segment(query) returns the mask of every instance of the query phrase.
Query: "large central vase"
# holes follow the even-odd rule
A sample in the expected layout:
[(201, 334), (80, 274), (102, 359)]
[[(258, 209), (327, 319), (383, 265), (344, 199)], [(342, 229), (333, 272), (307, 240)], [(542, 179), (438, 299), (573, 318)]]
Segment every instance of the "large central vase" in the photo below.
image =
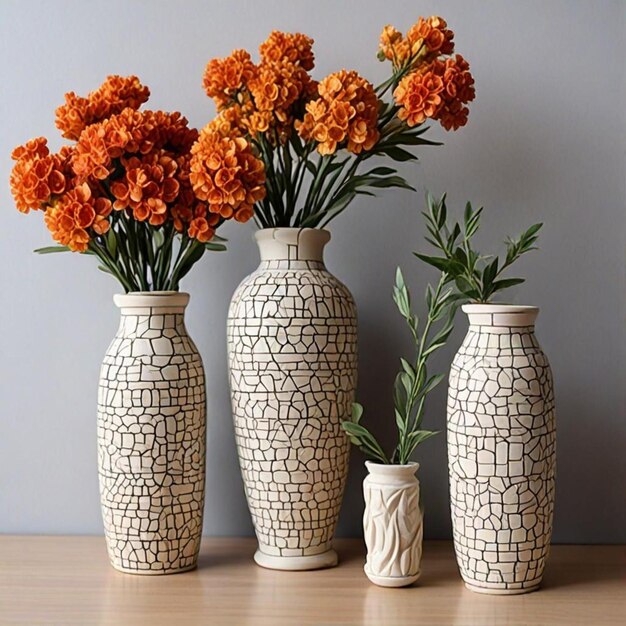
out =
[(228, 319), (228, 352), (234, 426), (241, 471), (259, 546), (255, 556), (256, 564), (273, 569), (304, 570), (335, 566), (338, 560), (332, 543), (341, 504), (348, 467), (349, 442), (341, 428), (341, 422), (349, 417), (354, 399), (357, 374), (357, 326), (355, 305), (349, 290), (327, 270), (323, 261), (323, 248), (330, 238), (329, 232), (318, 229), (277, 228), (260, 230), (255, 236), (260, 250), (261, 262), (257, 270), (241, 282), (232, 299)]

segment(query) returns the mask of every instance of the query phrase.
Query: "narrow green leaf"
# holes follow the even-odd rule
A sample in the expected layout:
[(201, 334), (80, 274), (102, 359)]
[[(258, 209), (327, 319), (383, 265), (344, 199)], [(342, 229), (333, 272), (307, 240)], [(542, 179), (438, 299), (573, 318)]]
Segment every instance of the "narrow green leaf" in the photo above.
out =
[(51, 246), (35, 249), (34, 252), (38, 254), (47, 254), (54, 253), (71, 251), (69, 247), (60, 245), (58, 246)]

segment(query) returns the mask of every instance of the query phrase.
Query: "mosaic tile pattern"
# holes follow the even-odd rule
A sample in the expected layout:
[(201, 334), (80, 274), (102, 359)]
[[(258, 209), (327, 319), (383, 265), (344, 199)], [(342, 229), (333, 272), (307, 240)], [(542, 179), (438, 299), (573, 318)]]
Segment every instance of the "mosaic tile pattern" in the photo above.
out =
[(415, 464), (406, 466), (390, 465), (382, 465), (366, 462), (370, 474), (365, 479), (363, 485), (365, 508), (363, 520), (367, 557), (364, 569), (369, 579), (380, 586), (395, 587), (410, 585), (419, 578), (422, 550), (423, 526), (423, 516), (420, 507), (420, 486), (415, 474), (419, 466)]
[[(356, 386), (357, 352), (356, 307), (347, 288), (329, 273), (321, 260), (321, 251), (326, 239), (310, 254), (303, 254), (302, 238), (309, 230), (287, 229), (285, 245), (277, 245), (284, 229), (276, 229), (277, 240), (258, 239), (263, 260), (258, 269), (241, 283), (232, 299), (228, 320), (228, 347), (233, 416), (239, 459), (247, 497), (261, 553), (273, 557), (306, 557), (330, 551), (341, 503), (347, 471), (349, 443), (339, 424), (350, 414)], [(313, 231), (306, 244), (317, 243), (314, 237), (322, 231)], [(281, 568), (293, 569), (285, 561)], [(267, 231), (260, 231), (260, 237), (267, 237)]]
[[(204, 499), (206, 422), (204, 370), (201, 359), (184, 326), (184, 308), (188, 299), (188, 294), (156, 295), (129, 294), (114, 297), (121, 310), (121, 323), (117, 334), (109, 348), (102, 364), (98, 398), (98, 449), (100, 490), (104, 526), (110, 560), (116, 569), (139, 574), (166, 574), (195, 568), (201, 537)], [(171, 301), (172, 306), (161, 306)]]
[(471, 587), (493, 593), (519, 593), (536, 588), (541, 580), (548, 553), (552, 529), (555, 473), (555, 412), (552, 377), (549, 364), (534, 335), (534, 311), (517, 315), (470, 314), (470, 329), (451, 367), (448, 401), (448, 420), (447, 427), (451, 506), (456, 555), (463, 578)]

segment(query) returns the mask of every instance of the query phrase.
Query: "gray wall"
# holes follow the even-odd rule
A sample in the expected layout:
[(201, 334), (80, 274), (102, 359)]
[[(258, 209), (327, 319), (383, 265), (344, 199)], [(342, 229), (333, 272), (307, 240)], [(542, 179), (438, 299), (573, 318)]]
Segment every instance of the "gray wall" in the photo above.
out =
[[(421, 163), (405, 169), (421, 193), (393, 191), (375, 199), (359, 199), (332, 227), (333, 239), (327, 248), (328, 267), (352, 289), (360, 312), (360, 397), (370, 420), (389, 442), (393, 431), (390, 391), (398, 356), (411, 347), (389, 295), (395, 268), (400, 263), (417, 296), (432, 276), (410, 253), (423, 247), (420, 214), (423, 190), (448, 191), (452, 205), (460, 208), (467, 198), (487, 207), (483, 241), (490, 246), (535, 221), (545, 221), (540, 250), (520, 262), (518, 271), (530, 280), (510, 293), (510, 301), (539, 305), (538, 336), (550, 358), (556, 376), (558, 413), (558, 479), (555, 539), (560, 542), (626, 542), (626, 454), (626, 359), (624, 240), (626, 232), (624, 74), (626, 3), (618, 1), (432, 2), (395, 1), (358, 3), (277, 1), (91, 2), (3, 0), (0, 6), (1, 125), (0, 181), (9, 179), (9, 149), (33, 136), (46, 135), (59, 145), (52, 114), (66, 91), (89, 92), (109, 73), (135, 73), (152, 88), (151, 108), (181, 109), (197, 127), (209, 121), (214, 111), (200, 86), (206, 61), (240, 46), (254, 50), (272, 29), (301, 30), (316, 38), (317, 77), (343, 67), (356, 69), (377, 83), (387, 69), (375, 59), (379, 29), (389, 22), (404, 30), (421, 14), (442, 13), (456, 32), (457, 48), (470, 60), (478, 88), (468, 127), (455, 134), (435, 129), (431, 135), (446, 142), (443, 147), (423, 149)], [(118, 315), (111, 298), (117, 286), (97, 270), (92, 259), (70, 255), (36, 256), (30, 251), (50, 241), (40, 214), (22, 216), (14, 210), (6, 182), (1, 185), (1, 315), (0, 531), (18, 533), (101, 533), (95, 449), (96, 386), (101, 357), (116, 330)], [(192, 294), (187, 323), (207, 366), (209, 430), (206, 532), (217, 536), (252, 533), (236, 459), (226, 375), (225, 322), (228, 301), (238, 282), (258, 264), (251, 225), (228, 224), (223, 234), (231, 240), (229, 253), (206, 255), (182, 287)], [(419, 448), (428, 537), (450, 536), (444, 435)], [(343, 536), (361, 533), (363, 458), (355, 452), (339, 530)], [(427, 424), (435, 429), (445, 427), (444, 388), (429, 404)], [(438, 365), (446, 368), (466, 329), (463, 317)]]

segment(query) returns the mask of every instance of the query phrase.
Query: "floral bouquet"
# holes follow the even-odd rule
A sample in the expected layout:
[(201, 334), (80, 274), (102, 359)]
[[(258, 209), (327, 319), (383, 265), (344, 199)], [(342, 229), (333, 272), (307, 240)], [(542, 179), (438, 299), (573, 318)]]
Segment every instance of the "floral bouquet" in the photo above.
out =
[(412, 188), (394, 167), (378, 166), (363, 171), (364, 162), (376, 156), (399, 162), (417, 159), (412, 150), (419, 145), (437, 145), (424, 137), (429, 119), (438, 121), (446, 130), (455, 130), (467, 123), (469, 102), (475, 98), (474, 81), (465, 58), (454, 53), (453, 33), (442, 18), (433, 16), (415, 23), (404, 36), (390, 25), (381, 34), (379, 59), (390, 62), (391, 76), (377, 88), (354, 71), (339, 70), (318, 82), (309, 74), (314, 67), (313, 40), (305, 35), (274, 31), (259, 48), (260, 60), (256, 65), (246, 50), (236, 50), (228, 57), (209, 61), (204, 76), (204, 89), (216, 104), (218, 115), (201, 132), (192, 152), (190, 179), (197, 197), (209, 203), (209, 210), (226, 219), (233, 217), (243, 221), (254, 215), (260, 227), (322, 227), (344, 210), (358, 194), (373, 195), (378, 188), (395, 187)]
[(43, 136), (13, 150), (12, 157), (16, 162), (11, 174), (10, 185), (18, 210), (24, 213), (34, 210), (43, 211), (44, 221), (58, 245), (37, 250), (43, 253), (69, 250), (96, 256), (100, 262), (100, 269), (113, 275), (127, 291), (178, 290), (179, 282), (207, 250), (225, 249), (214, 232), (227, 218), (243, 219), (241, 214), (211, 211), (206, 199), (198, 199), (192, 189), (190, 164), (192, 148), (199, 135), (178, 112), (170, 113), (137, 109), (148, 100), (149, 90), (135, 77), (110, 76), (97, 90), (82, 98), (71, 92), (65, 95), (65, 104), (56, 109), (56, 124), (64, 137), (75, 143), (61, 147), (58, 153), (51, 153)]

